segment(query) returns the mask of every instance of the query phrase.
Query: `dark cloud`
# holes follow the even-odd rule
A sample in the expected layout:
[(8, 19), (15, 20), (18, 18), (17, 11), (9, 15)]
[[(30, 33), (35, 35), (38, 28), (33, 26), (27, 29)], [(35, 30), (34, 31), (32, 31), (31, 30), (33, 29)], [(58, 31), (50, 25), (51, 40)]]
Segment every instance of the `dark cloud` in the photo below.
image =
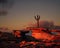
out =
[(1, 13), (0, 11), (0, 16), (4, 16), (7, 15), (8, 12), (6, 11), (2, 11)]
[(7, 0), (0, 0), (0, 3), (7, 3)]
[(7, 15), (8, 11), (12, 6), (14, 4), (14, 0), (0, 0), (0, 16), (4, 16)]

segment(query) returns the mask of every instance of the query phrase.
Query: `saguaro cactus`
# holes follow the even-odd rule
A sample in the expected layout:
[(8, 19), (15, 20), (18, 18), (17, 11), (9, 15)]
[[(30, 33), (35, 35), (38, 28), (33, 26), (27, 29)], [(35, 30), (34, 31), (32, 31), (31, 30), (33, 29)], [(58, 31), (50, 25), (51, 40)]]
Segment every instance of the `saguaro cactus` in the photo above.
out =
[(40, 15), (36, 15), (38, 16), (34, 16), (37, 22), (37, 26), (39, 29), (39, 25)]

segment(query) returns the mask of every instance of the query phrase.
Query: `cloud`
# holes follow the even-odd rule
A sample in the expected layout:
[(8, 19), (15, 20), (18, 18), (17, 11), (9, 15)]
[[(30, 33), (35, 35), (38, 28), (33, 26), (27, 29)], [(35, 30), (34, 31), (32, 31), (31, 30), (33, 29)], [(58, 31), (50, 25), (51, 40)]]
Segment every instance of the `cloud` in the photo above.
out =
[(0, 0), (0, 3), (7, 3), (7, 0)]
[(13, 6), (14, 2), (14, 0), (0, 0), (0, 16), (4, 16), (8, 14), (8, 10)]

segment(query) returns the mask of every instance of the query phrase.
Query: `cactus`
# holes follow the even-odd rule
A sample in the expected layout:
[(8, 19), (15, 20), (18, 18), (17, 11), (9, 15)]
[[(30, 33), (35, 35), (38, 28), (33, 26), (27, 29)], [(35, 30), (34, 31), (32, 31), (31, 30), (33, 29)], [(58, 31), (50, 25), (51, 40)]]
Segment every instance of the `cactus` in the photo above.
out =
[(37, 26), (39, 29), (39, 25), (40, 15), (36, 15), (38, 16), (35, 16), (35, 18), (37, 22)]

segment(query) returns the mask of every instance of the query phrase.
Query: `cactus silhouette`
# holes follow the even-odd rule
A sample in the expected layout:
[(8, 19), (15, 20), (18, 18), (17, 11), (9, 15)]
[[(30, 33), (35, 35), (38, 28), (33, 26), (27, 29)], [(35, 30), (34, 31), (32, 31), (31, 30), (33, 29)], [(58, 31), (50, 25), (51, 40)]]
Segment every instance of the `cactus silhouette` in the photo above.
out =
[(40, 15), (36, 15), (38, 16), (34, 16), (36, 21), (37, 21), (37, 28), (39, 28), (39, 25)]

